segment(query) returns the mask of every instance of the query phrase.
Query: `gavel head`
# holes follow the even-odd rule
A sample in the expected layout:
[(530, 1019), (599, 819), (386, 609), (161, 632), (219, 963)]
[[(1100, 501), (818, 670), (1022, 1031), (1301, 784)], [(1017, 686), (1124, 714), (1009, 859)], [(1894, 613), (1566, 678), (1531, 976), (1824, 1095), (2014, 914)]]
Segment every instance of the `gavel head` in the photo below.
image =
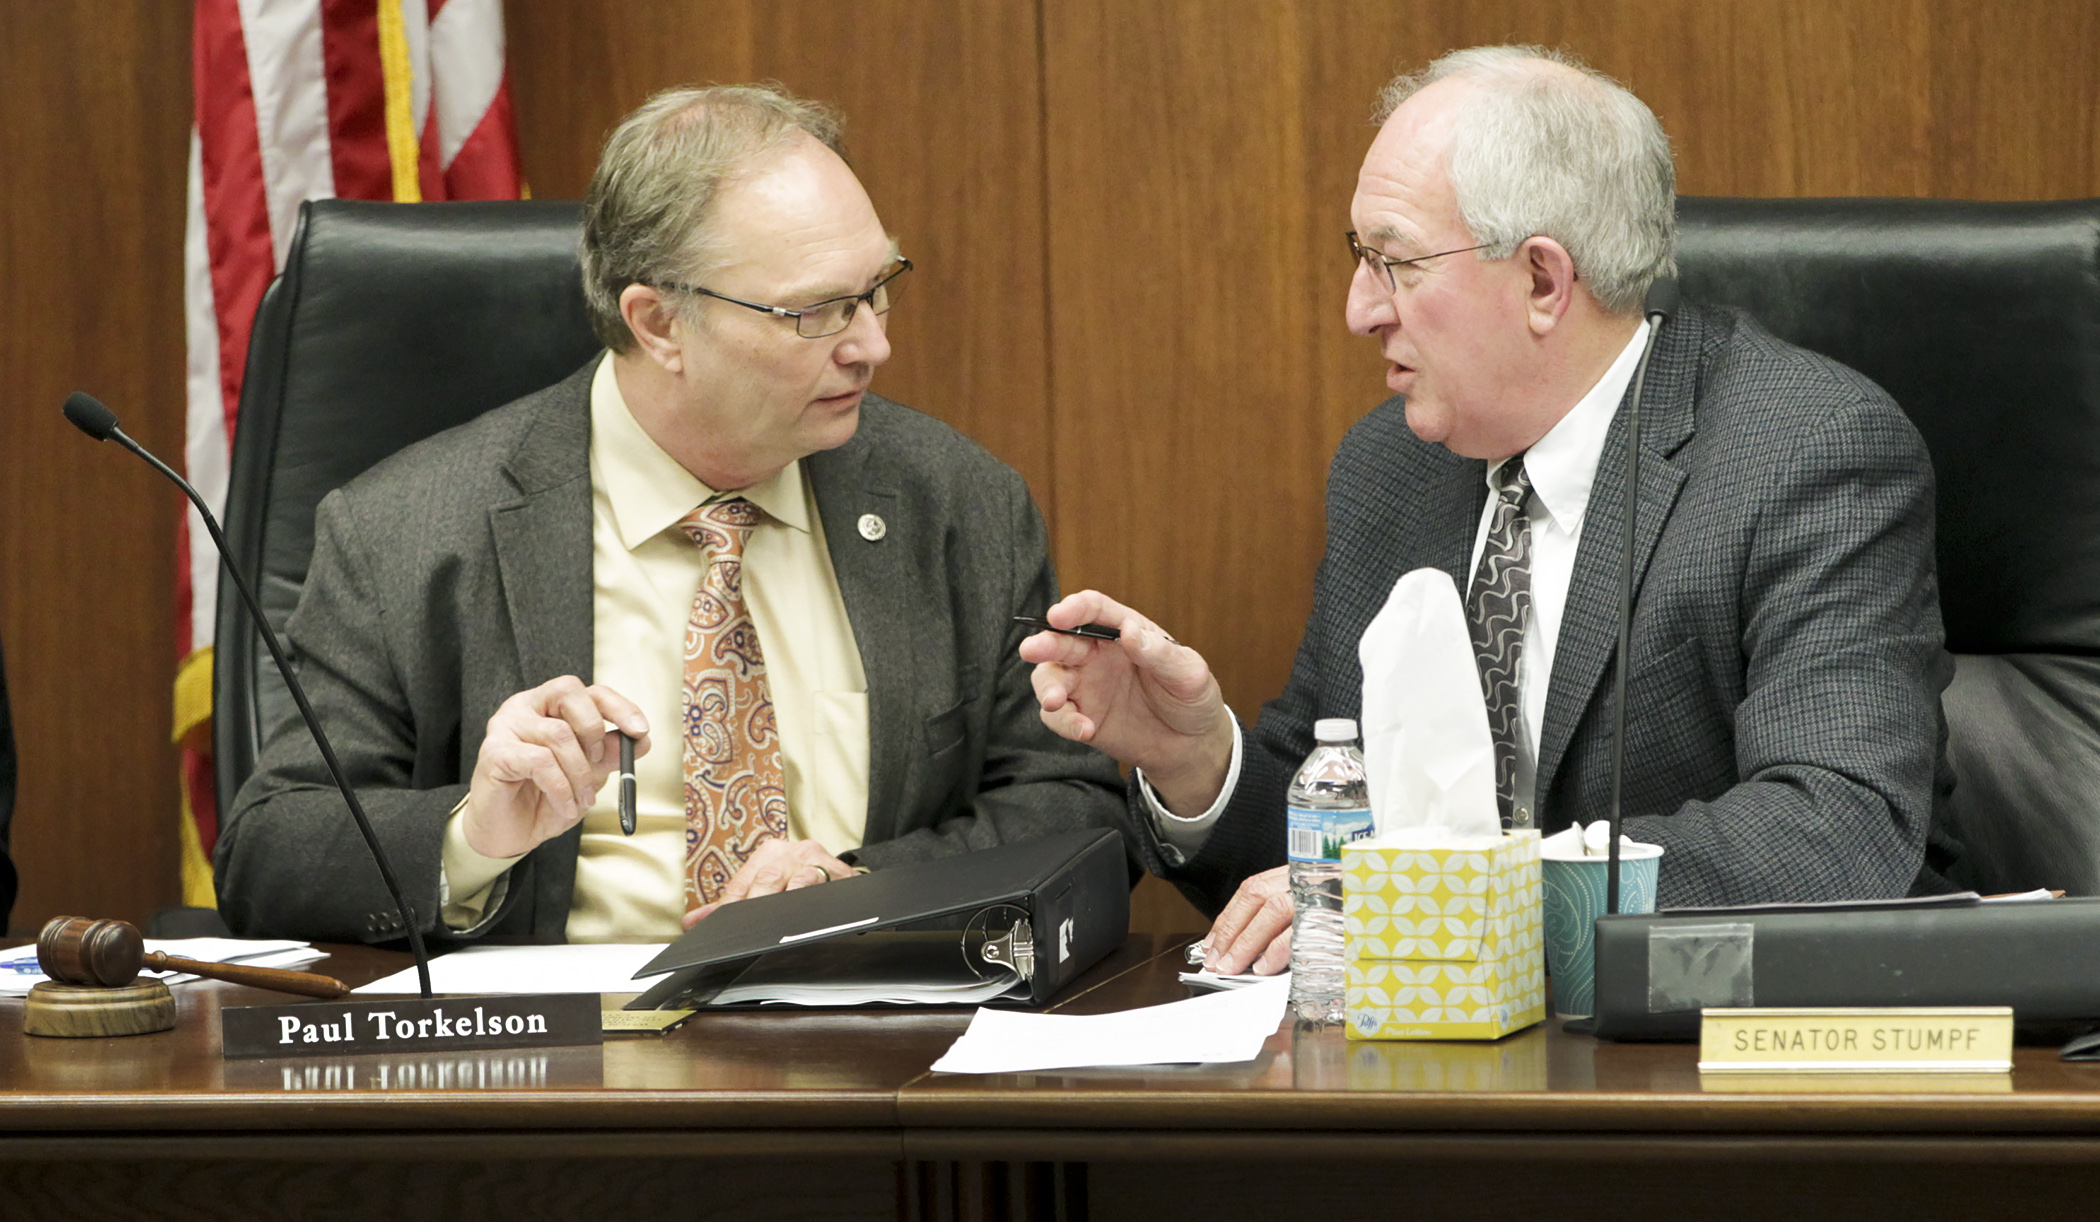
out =
[(60, 983), (84, 986), (116, 987), (128, 984), (137, 977), (144, 960), (143, 938), (134, 926), (119, 920), (94, 920), (72, 917), (54, 917), (41, 929), (37, 944), (39, 964), (46, 976)]

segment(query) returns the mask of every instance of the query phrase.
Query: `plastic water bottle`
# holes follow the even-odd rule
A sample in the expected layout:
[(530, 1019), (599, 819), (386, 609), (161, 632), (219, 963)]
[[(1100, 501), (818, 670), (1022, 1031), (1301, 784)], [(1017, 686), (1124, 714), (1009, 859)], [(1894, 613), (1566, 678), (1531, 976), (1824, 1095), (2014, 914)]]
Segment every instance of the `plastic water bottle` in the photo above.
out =
[(1371, 836), (1373, 828), (1364, 760), (1356, 744), (1357, 724), (1350, 718), (1319, 719), (1314, 728), (1317, 744), (1292, 781), (1288, 793), (1288, 860), (1294, 908), (1291, 967), (1291, 1002), (1300, 1020), (1324, 1024), (1344, 1021), (1345, 990), (1341, 847), (1350, 841)]

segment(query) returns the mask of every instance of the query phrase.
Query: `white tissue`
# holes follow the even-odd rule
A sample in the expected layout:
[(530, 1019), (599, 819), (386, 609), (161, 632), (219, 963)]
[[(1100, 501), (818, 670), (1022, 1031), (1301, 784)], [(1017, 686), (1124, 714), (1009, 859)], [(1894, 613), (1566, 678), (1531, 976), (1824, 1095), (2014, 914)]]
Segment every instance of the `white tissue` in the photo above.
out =
[(1450, 837), (1500, 835), (1500, 822), (1495, 790), (1494, 754), (1478, 671), (1462, 604), (1449, 574), (1426, 567), (1402, 576), (1359, 642), (1363, 674), (1362, 729), (1371, 803), (1379, 837), (1408, 828), (1441, 828)]
[[(1577, 823), (1541, 840), (1541, 853), (1543, 860), (1572, 861), (1607, 858), (1609, 848), (1609, 823), (1605, 820), (1597, 820), (1585, 826)], [(1638, 842), (1622, 832), (1620, 839), (1621, 859), (1630, 861), (1661, 855), (1663, 851), (1660, 846)]]

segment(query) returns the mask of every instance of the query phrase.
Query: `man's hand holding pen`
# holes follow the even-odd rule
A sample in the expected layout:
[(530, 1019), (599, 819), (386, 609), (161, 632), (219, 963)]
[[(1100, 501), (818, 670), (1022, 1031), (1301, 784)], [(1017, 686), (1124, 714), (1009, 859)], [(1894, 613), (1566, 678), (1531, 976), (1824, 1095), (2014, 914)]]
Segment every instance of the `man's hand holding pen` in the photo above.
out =
[[(1205, 660), (1137, 612), (1094, 590), (1070, 594), (1045, 613), (1054, 630), (1036, 633), (1021, 642), (1020, 657), (1034, 665), (1033, 684), (1046, 726), (1064, 737), (1089, 744), (1120, 761), (1140, 767), (1169, 809), (1187, 816), (1201, 813), (1216, 799), (1230, 766), (1233, 738), (1232, 718)], [(1070, 633), (1084, 625), (1116, 630), (1117, 640), (1091, 639)]]
[(603, 685), (586, 685), (573, 676), (565, 676), (512, 696), (491, 717), (478, 756), (464, 813), (464, 828), (469, 845), (485, 857), (517, 857), (579, 822), (619, 763), (620, 753), (612, 726), (635, 740), (638, 755), (649, 750), (647, 719), (631, 700)]
[[(1144, 616), (1091, 589), (1069, 596), (1045, 612), (1052, 629), (1030, 636), (1020, 645), (1020, 657), (1034, 664), (1033, 683), (1046, 725), (1064, 737), (1092, 745), (1124, 763), (1136, 765), (1168, 811), (1187, 818), (1201, 815), (1217, 801), (1230, 770), (1234, 741), (1233, 721), (1206, 661), (1194, 650), (1179, 644)], [(1291, 902), (1285, 870), (1277, 869), (1245, 879), (1204, 940), (1207, 968), (1220, 973), (1275, 973), (1289, 964)], [(1116, 630), (1116, 640), (1089, 639), (1072, 633), (1082, 624)]]

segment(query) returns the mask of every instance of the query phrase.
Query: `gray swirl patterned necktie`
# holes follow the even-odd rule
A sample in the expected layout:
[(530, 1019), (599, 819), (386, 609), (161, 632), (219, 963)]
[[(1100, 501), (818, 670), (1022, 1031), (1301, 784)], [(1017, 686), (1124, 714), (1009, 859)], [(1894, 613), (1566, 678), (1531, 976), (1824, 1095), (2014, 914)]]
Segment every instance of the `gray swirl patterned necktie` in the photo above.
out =
[[(1519, 677), (1523, 638), (1531, 610), (1531, 536), (1525, 506), (1532, 489), (1520, 456), (1507, 461), (1493, 478), (1497, 502), (1466, 604), (1495, 753), (1497, 799), (1503, 828), (1514, 827), (1514, 791), (1521, 698)], [(1522, 826), (1533, 826), (1528, 817)]]

